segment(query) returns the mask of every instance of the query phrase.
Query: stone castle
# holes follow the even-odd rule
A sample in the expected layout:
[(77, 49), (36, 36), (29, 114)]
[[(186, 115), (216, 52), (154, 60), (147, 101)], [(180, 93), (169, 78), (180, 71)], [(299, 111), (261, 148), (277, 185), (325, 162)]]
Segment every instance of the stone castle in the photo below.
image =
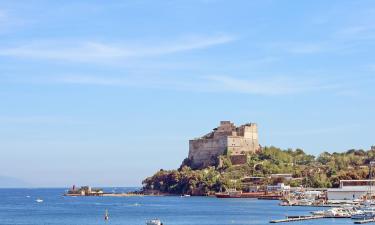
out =
[(253, 123), (245, 124), (237, 127), (229, 121), (221, 121), (220, 126), (216, 128), (211, 132), (199, 138), (195, 139), (189, 141), (189, 154), (188, 158), (190, 162), (190, 166), (193, 168), (204, 168), (204, 167), (217, 165), (219, 156), (224, 154), (229, 155), (233, 164), (239, 164), (246, 163), (246, 153), (259, 151), (260, 147), (258, 139), (258, 135), (257, 124)]

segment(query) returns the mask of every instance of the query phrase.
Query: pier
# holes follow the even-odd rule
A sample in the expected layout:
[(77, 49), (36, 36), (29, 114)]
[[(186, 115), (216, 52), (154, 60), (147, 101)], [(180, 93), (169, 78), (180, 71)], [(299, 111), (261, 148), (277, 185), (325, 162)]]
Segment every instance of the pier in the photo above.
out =
[(359, 220), (354, 222), (354, 224), (363, 224), (375, 222), (375, 219), (367, 219), (365, 220)]
[[(317, 219), (332, 218), (337, 218), (335, 219), (344, 218), (350, 218), (350, 216), (332, 216), (314, 215), (303, 215), (299, 216), (288, 216), (284, 219), (275, 220), (271, 220), (270, 223), (274, 223), (291, 222), (307, 220)], [(355, 221), (358, 222), (367, 223), (371, 222), (375, 222), (375, 219), (370, 219), (372, 220), (367, 220)]]
[(284, 219), (275, 220), (271, 220), (270, 223), (274, 223), (289, 222), (299, 221), (308, 220), (317, 219), (326, 218), (323, 216), (312, 216), (308, 215), (310, 216), (290, 216)]

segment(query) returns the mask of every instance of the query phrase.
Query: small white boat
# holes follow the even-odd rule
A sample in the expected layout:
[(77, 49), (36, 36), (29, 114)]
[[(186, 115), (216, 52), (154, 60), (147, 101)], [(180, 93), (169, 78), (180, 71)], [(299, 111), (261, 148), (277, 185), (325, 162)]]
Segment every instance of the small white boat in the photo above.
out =
[(191, 195), (185, 194), (183, 195), (180, 196), (182, 197), (191, 197)]
[(298, 205), (309, 206), (313, 204), (313, 201), (309, 199), (302, 199), (298, 200), (298, 204), (297, 202)]
[(351, 210), (346, 208), (332, 208), (330, 209), (325, 211), (324, 214), (325, 217), (334, 218), (350, 218), (352, 213), (351, 214)]
[(108, 211), (106, 208), (105, 213), (104, 220), (109, 220), (109, 216)]
[(43, 200), (38, 198), (37, 200), (36, 198), (36, 202), (41, 203), (43, 202)]
[(153, 220), (146, 221), (146, 225), (163, 225), (163, 223), (158, 219), (151, 219)]
[(309, 212), (313, 215), (320, 216), (324, 216), (325, 212), (324, 210), (320, 211), (315, 211)]

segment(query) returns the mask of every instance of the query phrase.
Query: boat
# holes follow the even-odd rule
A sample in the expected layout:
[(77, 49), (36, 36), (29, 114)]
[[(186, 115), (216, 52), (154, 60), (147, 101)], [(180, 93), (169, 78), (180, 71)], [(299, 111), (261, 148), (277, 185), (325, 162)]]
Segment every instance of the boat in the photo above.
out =
[(191, 197), (191, 195), (185, 194), (183, 195), (180, 196), (182, 197)]
[(325, 212), (326, 211), (323, 210), (319, 211), (314, 211), (310, 212), (312, 215), (317, 216), (324, 216)]
[(332, 208), (324, 212), (323, 216), (329, 218), (351, 218), (352, 213), (351, 209), (347, 208), (343, 208), (342, 207), (338, 208)]
[(153, 219), (146, 221), (146, 225), (163, 225), (163, 223), (158, 219)]
[(313, 200), (307, 199), (301, 199), (297, 201), (297, 205), (304, 206), (309, 206), (313, 205)]
[(282, 195), (275, 193), (256, 192), (246, 192), (238, 191), (234, 189), (229, 189), (229, 190), (225, 192), (221, 192), (215, 193), (215, 196), (218, 198), (255, 198), (267, 200), (278, 200), (282, 198)]
[(242, 192), (243, 191), (238, 191), (234, 189), (230, 189), (226, 192), (222, 193), (217, 193), (214, 195), (218, 198), (241, 198)]
[(350, 219), (359, 220), (374, 219), (375, 218), (375, 214), (371, 212), (359, 212), (354, 214), (350, 217), (352, 218)]
[(108, 211), (106, 208), (105, 213), (104, 220), (109, 220), (109, 216)]
[(36, 202), (41, 203), (43, 202), (43, 200), (38, 198), (37, 200), (36, 198)]
[(375, 208), (371, 206), (366, 206), (357, 210), (357, 212), (352, 214), (352, 219), (375, 219)]

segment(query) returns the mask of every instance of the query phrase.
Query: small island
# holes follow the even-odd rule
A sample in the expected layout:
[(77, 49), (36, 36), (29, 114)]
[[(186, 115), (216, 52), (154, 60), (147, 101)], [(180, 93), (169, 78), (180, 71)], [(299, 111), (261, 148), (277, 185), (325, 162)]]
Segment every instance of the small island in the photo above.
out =
[(143, 194), (139, 192), (121, 193), (114, 193), (104, 192), (103, 189), (99, 188), (92, 188), (89, 186), (83, 186), (78, 188), (74, 185), (63, 195), (66, 196), (76, 197), (79, 196), (95, 196), (114, 197), (121, 197), (136, 196), (143, 195)]

